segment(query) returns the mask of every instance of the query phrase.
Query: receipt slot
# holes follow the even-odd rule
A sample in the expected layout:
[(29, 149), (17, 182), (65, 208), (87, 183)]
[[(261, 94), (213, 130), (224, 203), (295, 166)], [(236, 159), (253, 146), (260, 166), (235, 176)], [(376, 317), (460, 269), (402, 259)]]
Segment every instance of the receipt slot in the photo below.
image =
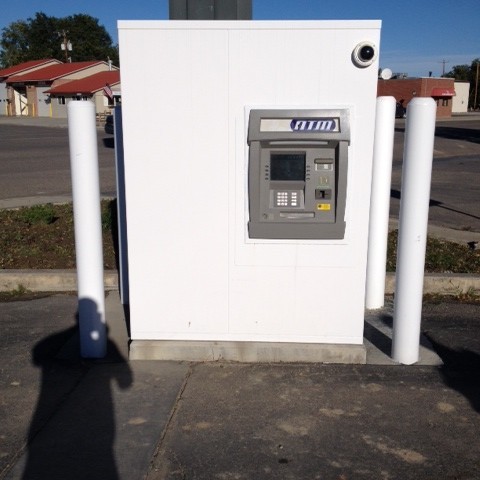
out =
[(250, 110), (248, 134), (249, 156), (248, 178), (249, 208), (248, 234), (250, 238), (293, 239), (343, 239), (345, 232), (346, 183), (348, 164), (348, 148), (350, 137), (349, 113), (347, 109), (331, 110)]

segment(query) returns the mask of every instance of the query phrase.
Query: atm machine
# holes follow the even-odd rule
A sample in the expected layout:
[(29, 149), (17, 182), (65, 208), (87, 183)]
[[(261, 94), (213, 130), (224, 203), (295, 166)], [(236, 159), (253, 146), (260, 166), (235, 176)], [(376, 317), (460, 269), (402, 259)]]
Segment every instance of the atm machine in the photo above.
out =
[(250, 110), (248, 138), (249, 152), (248, 183), (249, 213), (248, 232), (250, 238), (325, 239), (344, 239), (345, 225), (346, 182), (348, 167), (348, 146), (350, 138), (349, 110)]
[(365, 278), (380, 28), (379, 20), (357, 21), (119, 21), (119, 41), (122, 70), (122, 108), (128, 253), (128, 278), (132, 359), (273, 361), (365, 362), (363, 339)]

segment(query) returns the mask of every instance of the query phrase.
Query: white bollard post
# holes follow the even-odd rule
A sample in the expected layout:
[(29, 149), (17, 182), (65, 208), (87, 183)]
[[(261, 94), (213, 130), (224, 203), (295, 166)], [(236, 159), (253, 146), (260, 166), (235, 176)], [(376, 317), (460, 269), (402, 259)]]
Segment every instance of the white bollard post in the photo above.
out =
[(410, 365), (419, 361), (419, 348), (425, 257), (433, 155), (436, 109), (435, 101), (431, 98), (414, 98), (408, 105), (405, 138), (399, 225), (393, 329), (392, 348), (392, 358), (399, 363)]
[(396, 101), (393, 96), (377, 97), (376, 110), (375, 136), (373, 156), (372, 187), (370, 205), (370, 212), (366, 285), (366, 293), (365, 300), (367, 309), (377, 309), (383, 307), (384, 303), (389, 217), (390, 197), (394, 135)]
[(98, 156), (95, 110), (94, 104), (89, 101), (71, 101), (68, 105), (68, 120), (73, 203), (78, 291), (78, 308), (81, 356), (85, 358), (101, 358), (106, 355), (107, 335), (105, 321), (104, 280), (103, 278), (103, 256), (101, 222)]

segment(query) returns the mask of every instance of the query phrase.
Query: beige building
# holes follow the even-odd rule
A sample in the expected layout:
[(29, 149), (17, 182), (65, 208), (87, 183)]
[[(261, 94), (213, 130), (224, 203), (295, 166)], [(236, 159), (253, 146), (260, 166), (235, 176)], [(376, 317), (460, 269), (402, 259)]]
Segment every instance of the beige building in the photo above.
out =
[(468, 104), (469, 98), (470, 86), (469, 82), (454, 82), (455, 96), (453, 97), (452, 108), (452, 113), (466, 113), (468, 110)]

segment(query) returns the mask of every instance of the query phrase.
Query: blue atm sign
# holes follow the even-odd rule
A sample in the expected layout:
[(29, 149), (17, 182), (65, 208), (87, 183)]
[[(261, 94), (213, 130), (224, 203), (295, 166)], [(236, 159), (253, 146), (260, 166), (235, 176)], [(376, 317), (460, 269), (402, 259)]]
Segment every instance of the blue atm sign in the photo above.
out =
[(337, 119), (333, 118), (318, 118), (316, 119), (292, 119), (290, 125), (291, 130), (295, 132), (309, 132), (316, 131), (327, 132), (338, 131)]

